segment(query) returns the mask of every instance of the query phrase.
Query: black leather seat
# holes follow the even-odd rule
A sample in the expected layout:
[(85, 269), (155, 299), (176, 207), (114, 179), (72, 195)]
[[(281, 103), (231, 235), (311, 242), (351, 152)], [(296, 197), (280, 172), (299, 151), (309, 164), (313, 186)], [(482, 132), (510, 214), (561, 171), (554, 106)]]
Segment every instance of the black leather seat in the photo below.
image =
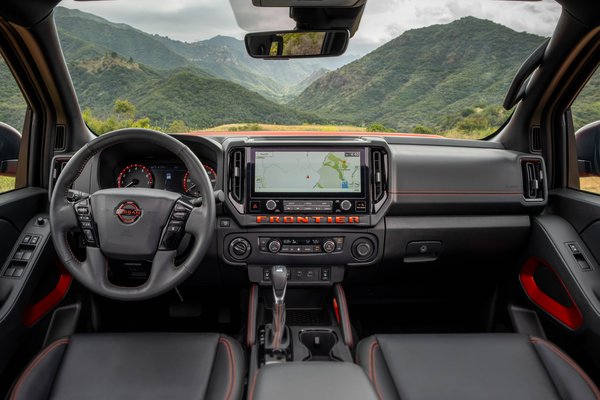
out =
[(97, 399), (101, 400), (136, 399), (152, 400), (179, 399), (212, 399), (227, 400), (240, 399), (242, 395), (245, 365), (243, 352), (239, 343), (225, 336), (217, 334), (183, 334), (150, 333), (146, 334), (82, 334), (56, 341), (41, 352), (29, 365), (14, 385), (10, 400), (34, 400), (43, 399), (78, 400)]
[(372, 381), (380, 399), (425, 400), (470, 400), (474, 399), (499, 400), (534, 400), (571, 399), (575, 400), (600, 399), (600, 393), (592, 381), (575, 362), (554, 345), (544, 340), (516, 334), (492, 334), (466, 335), (375, 335), (360, 342), (357, 349), (357, 360)]

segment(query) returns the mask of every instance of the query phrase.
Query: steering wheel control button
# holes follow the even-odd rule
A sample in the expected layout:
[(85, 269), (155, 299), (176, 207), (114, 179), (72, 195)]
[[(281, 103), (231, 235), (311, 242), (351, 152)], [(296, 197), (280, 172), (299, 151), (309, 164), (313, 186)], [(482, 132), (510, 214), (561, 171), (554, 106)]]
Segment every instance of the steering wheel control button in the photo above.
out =
[(187, 218), (188, 214), (189, 213), (183, 212), (174, 212), (172, 216), (173, 219), (178, 220), (184, 220)]
[(251, 245), (246, 239), (242, 238), (237, 238), (232, 240), (229, 246), (229, 252), (232, 257), (237, 260), (242, 260), (248, 257), (251, 251)]
[(81, 215), (85, 215), (89, 214), (89, 208), (87, 207), (77, 207), (77, 213)]
[(83, 232), (87, 242), (91, 243), (95, 243), (95, 237), (93, 231), (90, 229), (84, 229)]
[(184, 232), (184, 227), (187, 220), (192, 209), (192, 206), (182, 201), (177, 201), (174, 206), (165, 229), (163, 233), (163, 237), (161, 241), (161, 250), (174, 250), (178, 247)]

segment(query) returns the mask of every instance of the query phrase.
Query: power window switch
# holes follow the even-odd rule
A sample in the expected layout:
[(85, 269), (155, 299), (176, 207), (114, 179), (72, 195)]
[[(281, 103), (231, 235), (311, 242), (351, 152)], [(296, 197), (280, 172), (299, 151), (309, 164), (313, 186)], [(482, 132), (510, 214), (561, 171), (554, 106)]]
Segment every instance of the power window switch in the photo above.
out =
[(6, 269), (3, 275), (6, 277), (12, 277), (15, 271), (15, 268), (13, 267), (11, 267)]
[(28, 250), (29, 251), (24, 251), (22, 256), (21, 259), (23, 261), (29, 261), (33, 254), (33, 252)]
[(17, 260), (21, 260), (23, 257), (24, 253), (25, 252), (21, 250), (16, 252), (15, 253), (13, 257), (13, 259)]
[(17, 267), (14, 272), (12, 276), (18, 278), (22, 276), (25, 270), (25, 268), (23, 267)]

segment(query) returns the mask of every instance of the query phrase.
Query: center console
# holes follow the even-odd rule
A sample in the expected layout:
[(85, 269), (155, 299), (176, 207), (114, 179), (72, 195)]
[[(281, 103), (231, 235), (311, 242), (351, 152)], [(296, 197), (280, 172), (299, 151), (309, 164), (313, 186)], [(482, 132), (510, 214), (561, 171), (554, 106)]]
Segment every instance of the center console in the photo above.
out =
[[(315, 389), (313, 397), (320, 397), (337, 380), (362, 383), (354, 388), (335, 385), (344, 398), (376, 398), (371, 386), (361, 369), (351, 364), (354, 339), (345, 295), (341, 285), (347, 267), (368, 267), (378, 263), (383, 253), (384, 226), (383, 217), (390, 201), (387, 190), (389, 178), (387, 143), (381, 140), (360, 138), (346, 140), (307, 142), (301, 140), (231, 139), (225, 142), (226, 168), (225, 202), (228, 215), (219, 219), (217, 229), (218, 250), (223, 261), (231, 267), (245, 270), (251, 285), (248, 307), (247, 345), (251, 350), (250, 374), (256, 387), (250, 390), (257, 399), (291, 397), (290, 385), (298, 384), (298, 392), (306, 398), (307, 382)], [(323, 371), (309, 378), (317, 369)]]
[(382, 219), (389, 197), (387, 193), (389, 151), (384, 141), (365, 139), (314, 142), (271, 140), (237, 140), (225, 142), (226, 166), (226, 203), (231, 215), (218, 221), (219, 250), (226, 264), (247, 268), (250, 281), (262, 285), (271, 285), (270, 269), (274, 265), (282, 264), (288, 266), (289, 286), (331, 286), (343, 279), (345, 268), (349, 266), (367, 266), (376, 264), (381, 257), (384, 229)]

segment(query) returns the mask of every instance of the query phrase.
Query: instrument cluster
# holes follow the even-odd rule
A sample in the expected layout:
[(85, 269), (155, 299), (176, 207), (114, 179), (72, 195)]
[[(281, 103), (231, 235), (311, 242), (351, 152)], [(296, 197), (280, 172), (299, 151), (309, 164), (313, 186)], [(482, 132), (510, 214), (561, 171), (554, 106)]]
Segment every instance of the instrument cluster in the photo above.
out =
[[(130, 188), (132, 187), (161, 189), (181, 193), (193, 197), (200, 197), (200, 192), (196, 184), (192, 180), (189, 172), (183, 163), (179, 162), (170, 162), (154, 161), (150, 162), (142, 161), (140, 162), (131, 162), (120, 166), (115, 178), (115, 186), (119, 188)], [(215, 167), (205, 162), (202, 162), (214, 189), (217, 180), (217, 173)]]

